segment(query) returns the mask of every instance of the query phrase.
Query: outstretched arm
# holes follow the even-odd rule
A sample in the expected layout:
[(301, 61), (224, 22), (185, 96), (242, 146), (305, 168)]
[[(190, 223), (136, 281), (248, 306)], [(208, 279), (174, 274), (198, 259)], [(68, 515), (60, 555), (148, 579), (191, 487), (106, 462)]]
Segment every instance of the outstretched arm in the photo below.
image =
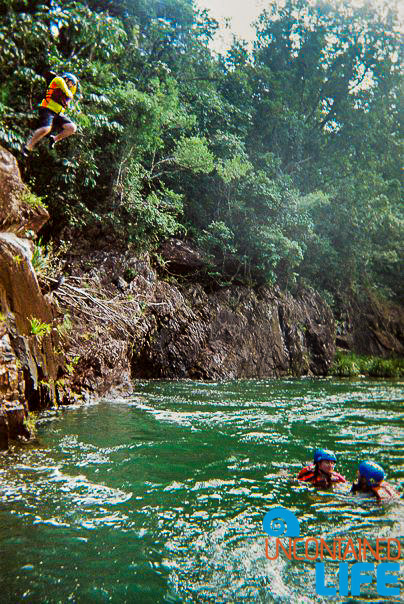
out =
[(73, 99), (73, 98), (75, 91), (75, 86), (71, 91), (68, 87), (65, 81), (62, 77), (59, 76), (53, 79), (51, 85), (54, 84), (56, 88), (57, 87), (60, 88), (63, 92), (69, 99)]

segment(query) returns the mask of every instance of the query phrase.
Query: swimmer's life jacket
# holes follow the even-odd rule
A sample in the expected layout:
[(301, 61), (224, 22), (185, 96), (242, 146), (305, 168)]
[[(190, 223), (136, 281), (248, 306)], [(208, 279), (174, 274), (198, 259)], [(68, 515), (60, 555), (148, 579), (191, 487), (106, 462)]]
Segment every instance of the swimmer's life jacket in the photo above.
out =
[(391, 485), (384, 481), (383, 481), (378, 485), (370, 488), (376, 497), (379, 502), (386, 499), (396, 498), (400, 496), (398, 494), (395, 490)]
[[(324, 483), (324, 476), (319, 473), (316, 473), (315, 465), (311, 465), (305, 467), (301, 469), (297, 477), (299, 480), (313, 484), (319, 484), (319, 485)], [(342, 475), (337, 472), (333, 471), (330, 477), (331, 483), (345, 483), (346, 479)]]
[(76, 87), (69, 89), (64, 79), (60, 76), (55, 76), (51, 81), (46, 92), (45, 97), (40, 104), (40, 106), (48, 109), (58, 114), (62, 114), (68, 106), (76, 91)]

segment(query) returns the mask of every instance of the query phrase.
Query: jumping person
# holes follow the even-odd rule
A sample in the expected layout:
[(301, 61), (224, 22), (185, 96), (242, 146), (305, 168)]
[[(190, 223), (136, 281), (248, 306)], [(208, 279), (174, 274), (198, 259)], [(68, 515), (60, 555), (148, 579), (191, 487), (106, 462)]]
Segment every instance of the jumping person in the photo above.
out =
[(392, 486), (385, 481), (385, 473), (382, 467), (373, 461), (362, 461), (359, 465), (357, 482), (352, 484), (351, 493), (365, 493), (375, 497), (379, 503), (389, 499), (399, 498), (399, 495)]
[(340, 483), (346, 483), (346, 479), (340, 474), (334, 471), (334, 467), (337, 459), (333, 452), (325, 449), (317, 449), (314, 453), (314, 458), (313, 463), (301, 469), (297, 477), (301, 481), (307, 482), (319, 488), (330, 488), (333, 484)]
[(54, 129), (60, 130), (59, 134), (50, 136), (50, 146), (52, 149), (57, 142), (74, 134), (78, 127), (68, 118), (63, 114), (76, 93), (78, 81), (76, 77), (70, 73), (66, 72), (61, 75), (53, 78), (49, 85), (44, 98), (39, 107), (39, 120), (38, 127), (33, 133), (21, 150), (23, 155), (27, 157), (41, 139), (50, 133)]

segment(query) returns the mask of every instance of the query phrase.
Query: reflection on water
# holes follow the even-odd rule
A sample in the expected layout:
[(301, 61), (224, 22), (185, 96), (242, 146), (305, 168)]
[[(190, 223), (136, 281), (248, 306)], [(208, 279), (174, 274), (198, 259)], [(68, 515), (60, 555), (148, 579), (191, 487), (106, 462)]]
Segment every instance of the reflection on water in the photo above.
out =
[[(400, 501), (381, 507), (372, 500), (351, 496), (345, 487), (333, 493), (319, 492), (293, 479), (300, 467), (311, 458), (313, 447), (332, 448), (339, 456), (338, 471), (353, 480), (359, 459), (373, 458), (384, 467), (392, 484), (399, 485), (402, 480), (402, 390), (400, 384), (385, 382), (334, 382), (326, 380), (235, 381), (217, 384), (186, 382), (137, 382), (135, 395), (128, 399), (46, 414), (40, 422), (40, 445), (27, 447), (0, 461), (0, 584), (3, 602), (142, 602), (322, 602), (315, 594), (315, 563), (288, 561), (284, 555), (271, 562), (265, 556), (265, 534), (262, 529), (262, 517), (271, 506), (280, 505), (293, 511), (299, 519), (302, 536), (368, 538), (371, 543), (380, 538), (403, 536), (403, 506)], [(375, 584), (363, 589), (363, 598), (337, 601), (378, 601)], [(336, 563), (328, 563), (327, 580), (331, 581), (336, 571)]]

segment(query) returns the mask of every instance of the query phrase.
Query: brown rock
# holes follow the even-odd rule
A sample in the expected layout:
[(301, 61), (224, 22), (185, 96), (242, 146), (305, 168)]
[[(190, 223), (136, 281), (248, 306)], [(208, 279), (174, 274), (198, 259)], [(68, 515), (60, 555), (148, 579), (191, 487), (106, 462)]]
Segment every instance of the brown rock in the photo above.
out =
[(28, 230), (38, 232), (45, 222), (49, 219), (49, 215), (47, 211), (43, 206), (35, 204), (31, 205), (26, 201), (33, 198), (28, 189), (22, 181), (17, 162), (13, 155), (0, 145), (0, 231), (12, 232), (22, 236)]
[(7, 415), (5, 410), (0, 404), (0, 451), (8, 449), (9, 439), (9, 433)]
[(157, 305), (151, 307), (146, 319), (148, 334), (133, 354), (133, 372), (135, 377), (226, 379), (275, 377), (285, 375), (324, 375), (331, 364), (335, 351), (334, 338), (335, 328), (331, 311), (316, 293), (305, 291), (296, 299), (268, 288), (261, 288), (258, 292), (238, 285), (224, 288), (214, 293), (206, 293), (200, 285), (181, 289), (172, 285), (159, 282), (155, 289), (154, 298)]
[(31, 320), (36, 319), (42, 324), (52, 325), (54, 317), (53, 309), (42, 293), (31, 263), (31, 241), (18, 237), (28, 230), (38, 231), (49, 217), (47, 211), (39, 205), (31, 205), (26, 200), (30, 198), (29, 191), (22, 182), (16, 159), (0, 145), (0, 309), (2, 314), (0, 324), (0, 449), (7, 447), (9, 439), (29, 435), (24, 423), (28, 410), (38, 409), (51, 405), (56, 399), (55, 384), (61, 364), (59, 358), (54, 351), (57, 340), (57, 333), (35, 336), (32, 332)]
[(404, 356), (404, 308), (395, 303), (382, 300), (370, 291), (363, 291), (359, 300), (354, 294), (348, 302), (343, 301), (344, 311), (340, 318), (337, 337), (337, 344), (341, 347), (359, 354), (376, 356), (384, 358)]
[(16, 327), (19, 334), (26, 335), (30, 333), (30, 320), (34, 317), (44, 323), (51, 323), (53, 319), (51, 309), (44, 299), (31, 263), (31, 250), (28, 240), (19, 238), (13, 233), (0, 233), (0, 296), (3, 312), (12, 312), (15, 318)]
[[(333, 359), (335, 350), (335, 325), (330, 309), (315, 292), (304, 290), (296, 297), (265, 287), (256, 290), (238, 285), (234, 285), (212, 291), (199, 284), (165, 282), (158, 279), (148, 263), (130, 258), (131, 267), (144, 265), (141, 271), (137, 270), (127, 289), (119, 295), (127, 313), (133, 312), (133, 329), (131, 334), (123, 337), (114, 330), (113, 325), (99, 325), (87, 317), (72, 317), (76, 335), (82, 333), (84, 341), (74, 343), (70, 354), (81, 356), (73, 377), (74, 386), (77, 391), (82, 386), (95, 394), (105, 394), (115, 390), (120, 383), (130, 387), (130, 378), (161, 378), (226, 379), (275, 377), (286, 375), (322, 375), (326, 373)], [(113, 253), (105, 263), (96, 252), (85, 258), (80, 258), (80, 264), (94, 265), (96, 258), (99, 269), (95, 279), (91, 268), (92, 288), (101, 287), (98, 297), (107, 297), (108, 276), (115, 275)], [(121, 266), (122, 274), (126, 268), (119, 257), (115, 267)], [(117, 297), (116, 286), (111, 286), (110, 296)]]
[(29, 438), (30, 434), (24, 423), (27, 413), (25, 407), (20, 402), (14, 401), (5, 405), (5, 411), (7, 415), (8, 429), (8, 438), (14, 440), (20, 437)]
[(178, 275), (183, 275), (200, 271), (206, 264), (202, 254), (187, 242), (176, 238), (172, 238), (164, 242), (159, 251), (168, 264), (168, 270)]

